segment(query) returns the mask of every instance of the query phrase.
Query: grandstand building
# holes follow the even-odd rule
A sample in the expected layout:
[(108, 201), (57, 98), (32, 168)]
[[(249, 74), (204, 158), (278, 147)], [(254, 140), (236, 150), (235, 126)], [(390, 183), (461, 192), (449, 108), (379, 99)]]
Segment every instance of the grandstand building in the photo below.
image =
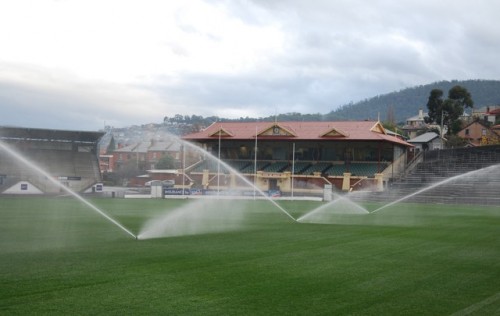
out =
[[(0, 127), (0, 140), (6, 147), (0, 146), (0, 194), (55, 194), (61, 192), (60, 183), (76, 192), (81, 192), (90, 188), (101, 180), (97, 155), (97, 144), (103, 133), (97, 132), (56, 130), (28, 128)], [(22, 161), (23, 159), (33, 163), (53, 178), (50, 179)], [(19, 155), (22, 159), (10, 153), (10, 149)]]
[[(383, 191), (385, 181), (404, 170), (407, 160), (407, 153), (412, 145), (397, 137), (389, 135), (379, 121), (345, 121), (343, 122), (217, 122), (202, 131), (184, 136), (184, 140), (196, 143), (203, 148), (229, 165), (257, 185), (258, 189), (273, 191), (278, 190), (285, 195), (294, 194), (299, 195), (321, 193), (325, 185), (330, 185), (344, 191), (366, 189)], [(213, 188), (220, 185), (219, 179), (215, 180), (218, 173), (223, 173), (228, 180), (223, 182), (223, 189), (233, 189), (238, 187), (238, 179), (225, 168), (221, 169), (213, 159), (205, 159), (186, 169), (186, 173), (195, 185), (200, 185), (204, 188)]]

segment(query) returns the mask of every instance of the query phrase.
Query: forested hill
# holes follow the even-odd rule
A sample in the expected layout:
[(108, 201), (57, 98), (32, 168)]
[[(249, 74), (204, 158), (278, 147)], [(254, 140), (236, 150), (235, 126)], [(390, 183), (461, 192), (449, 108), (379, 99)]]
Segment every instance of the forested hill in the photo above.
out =
[(500, 81), (494, 80), (466, 80), (464, 81), (444, 81), (408, 88), (399, 91), (378, 96), (358, 102), (342, 106), (338, 109), (324, 115), (323, 119), (328, 120), (350, 120), (377, 119), (379, 114), (382, 121), (387, 120), (389, 112), (392, 111), (396, 122), (404, 122), (407, 118), (418, 114), (419, 109), (427, 111), (426, 105), (431, 89), (441, 89), (444, 93), (444, 97), (447, 97), (448, 90), (454, 86), (459, 85), (465, 87), (471, 94), (474, 104), (474, 108), (478, 108), (490, 105), (500, 105)]
[(479, 108), (490, 105), (500, 105), (500, 80), (469, 80), (461, 81), (455, 80), (453, 81), (443, 81), (404, 89), (399, 91), (377, 96), (369, 99), (345, 105), (326, 114), (322, 113), (284, 113), (274, 116), (255, 118), (245, 117), (247, 118), (232, 119), (217, 117), (187, 116), (177, 114), (172, 117), (164, 117), (164, 124), (170, 128), (170, 132), (177, 134), (183, 134), (196, 131), (217, 121), (253, 121), (257, 120), (266, 121), (316, 121), (363, 120), (368, 119), (375, 120), (380, 117), (380, 121), (389, 121), (393, 119), (395, 123), (404, 123), (407, 118), (417, 115), (420, 108), (427, 113), (427, 101), (432, 89), (442, 89), (444, 98), (447, 98), (448, 92), (453, 86), (459, 85), (465, 87), (471, 94), (474, 104), (474, 108)]

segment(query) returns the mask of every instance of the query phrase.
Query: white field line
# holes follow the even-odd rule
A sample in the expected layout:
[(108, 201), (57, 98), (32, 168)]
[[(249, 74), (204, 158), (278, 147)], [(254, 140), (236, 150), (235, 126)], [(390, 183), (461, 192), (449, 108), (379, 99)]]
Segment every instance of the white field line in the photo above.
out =
[(469, 315), (474, 312), (480, 310), (480, 309), (497, 301), (500, 300), (500, 292), (497, 293), (489, 297), (484, 300), (469, 306), (466, 308), (462, 310), (456, 312), (449, 316), (462, 316)]

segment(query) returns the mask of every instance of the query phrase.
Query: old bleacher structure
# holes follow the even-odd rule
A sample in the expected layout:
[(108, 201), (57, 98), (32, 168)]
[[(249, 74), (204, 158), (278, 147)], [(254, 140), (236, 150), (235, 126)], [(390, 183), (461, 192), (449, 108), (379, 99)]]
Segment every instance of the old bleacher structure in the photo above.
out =
[(0, 127), (0, 140), (3, 145), (0, 149), (0, 194), (28, 194), (33, 193), (56, 194), (61, 192), (61, 184), (76, 192), (82, 192), (101, 180), (97, 154), (97, 143), (104, 133), (94, 132), (39, 129), (28, 128)]

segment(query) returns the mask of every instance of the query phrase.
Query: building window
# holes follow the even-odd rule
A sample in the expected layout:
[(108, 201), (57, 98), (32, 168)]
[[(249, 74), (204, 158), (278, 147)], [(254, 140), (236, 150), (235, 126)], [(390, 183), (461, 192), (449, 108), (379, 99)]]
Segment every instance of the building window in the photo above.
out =
[(468, 136), (469, 134), (469, 129), (465, 129), (465, 135)]
[(486, 129), (482, 129), (482, 136), (486, 136)]

